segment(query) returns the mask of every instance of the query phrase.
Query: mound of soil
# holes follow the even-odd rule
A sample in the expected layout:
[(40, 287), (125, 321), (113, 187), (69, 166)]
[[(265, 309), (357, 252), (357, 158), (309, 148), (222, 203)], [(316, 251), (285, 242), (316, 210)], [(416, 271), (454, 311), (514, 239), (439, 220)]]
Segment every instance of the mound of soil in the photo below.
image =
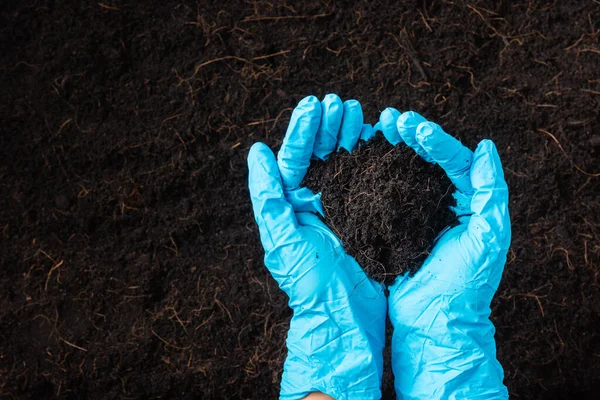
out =
[(316, 192), (321, 192), (327, 223), (343, 242), (347, 252), (354, 257), (370, 277), (381, 282), (391, 283), (399, 275), (409, 271), (412, 275), (422, 266), (437, 235), (446, 227), (456, 222), (456, 217), (449, 207), (455, 204), (452, 194), (454, 187), (442, 169), (438, 166), (426, 162), (409, 147), (403, 144), (394, 147), (382, 136), (378, 136), (350, 154), (345, 151), (334, 153), (327, 162), (317, 161), (312, 163), (304, 180), (304, 184)]

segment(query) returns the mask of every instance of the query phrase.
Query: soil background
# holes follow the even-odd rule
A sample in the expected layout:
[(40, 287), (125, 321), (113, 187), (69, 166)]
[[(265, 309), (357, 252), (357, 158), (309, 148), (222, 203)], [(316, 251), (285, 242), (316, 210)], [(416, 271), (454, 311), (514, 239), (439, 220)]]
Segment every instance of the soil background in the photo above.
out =
[[(595, 398), (600, 390), (599, 178), (600, 110), (600, 5), (596, 0), (574, 1), (346, 1), (268, 2), (264, 1), (142, 2), (108, 0), (96, 1), (3, 1), (0, 5), (0, 257), (0, 398), (16, 398), (198, 398), (211, 399), (276, 398), (285, 350), (284, 342), (290, 316), (285, 297), (266, 270), (248, 196), (246, 158), (249, 147), (260, 139), (276, 149), (280, 144), (293, 107), (304, 95), (334, 93), (361, 101), (367, 121), (374, 123), (385, 106), (416, 111), (441, 125), (473, 149), (483, 137), (496, 141), (510, 187), (513, 240), (501, 285), (492, 304), (498, 350), (509, 392), (514, 399)], [(389, 368), (383, 382), (386, 399), (394, 398)]]

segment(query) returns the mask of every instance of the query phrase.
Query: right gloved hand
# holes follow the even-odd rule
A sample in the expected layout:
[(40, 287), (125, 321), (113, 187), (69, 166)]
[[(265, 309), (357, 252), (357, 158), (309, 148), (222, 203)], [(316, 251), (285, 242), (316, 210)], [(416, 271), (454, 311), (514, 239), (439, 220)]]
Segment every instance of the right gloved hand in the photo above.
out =
[(413, 277), (401, 276), (389, 288), (389, 315), (394, 328), (392, 343), (392, 363), (398, 399), (506, 399), (508, 394), (503, 382), (503, 370), (496, 358), (495, 329), (490, 319), (490, 304), (499, 284), (511, 238), (511, 229), (508, 208), (508, 191), (499, 157), (493, 141), (485, 140), (480, 143), (474, 153), (434, 124), (413, 112), (400, 113), (393, 109), (385, 109), (378, 124), (388, 140), (395, 145), (403, 141), (427, 161), (440, 164), (458, 190), (454, 195), (457, 200), (455, 211), (461, 224), (446, 231), (438, 239), (423, 266)]
[(339, 239), (314, 213), (322, 210), (319, 196), (300, 186), (312, 158), (326, 159), (337, 147), (352, 151), (359, 140), (372, 132), (372, 127), (363, 125), (362, 109), (357, 101), (351, 99), (343, 104), (337, 95), (327, 95), (321, 104), (313, 95), (303, 99), (294, 111), (277, 160), (270, 149), (261, 143), (254, 144), (248, 155), (249, 187), (254, 213), (265, 252), (265, 264), (281, 288), (289, 297), (289, 305), (294, 311), (286, 343), (288, 351), (281, 383), (281, 399), (297, 400), (313, 392), (326, 393), (337, 400), (354, 399), (379, 399), (383, 364), (383, 354), (386, 308), (386, 300), (383, 286), (368, 278), (356, 261), (345, 252)]

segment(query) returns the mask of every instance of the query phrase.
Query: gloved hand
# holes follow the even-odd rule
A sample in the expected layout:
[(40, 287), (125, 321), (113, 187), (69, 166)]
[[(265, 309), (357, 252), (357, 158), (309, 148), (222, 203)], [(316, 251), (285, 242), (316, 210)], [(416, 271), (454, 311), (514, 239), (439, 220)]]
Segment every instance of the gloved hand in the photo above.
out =
[(494, 337), (495, 329), (490, 320), (490, 304), (499, 284), (511, 238), (511, 229), (508, 208), (508, 191), (499, 157), (494, 144), (488, 140), (482, 141), (473, 153), (435, 124), (427, 121), (417, 113), (409, 112), (402, 114), (393, 109), (386, 109), (381, 116), (379, 124), (384, 134), (393, 145), (403, 141), (427, 161), (439, 163), (456, 187), (457, 213), (461, 224), (445, 232), (439, 237), (423, 267), (412, 277), (399, 277), (389, 289), (389, 313), (394, 329), (392, 344), (392, 362), (398, 399), (506, 399), (508, 394), (503, 382), (503, 369), (497, 360)]
[(258, 143), (251, 148), (248, 157), (250, 195), (265, 254), (265, 264), (281, 288), (289, 297), (289, 304), (293, 312), (287, 339), (288, 354), (285, 362), (281, 385), (280, 399), (300, 399), (312, 392), (324, 392), (337, 400), (352, 399), (380, 399), (386, 310), (386, 299), (382, 285), (369, 279), (354, 259), (346, 254), (339, 239), (313, 212), (322, 210), (319, 196), (299, 186), (304, 177), (312, 157), (326, 159), (336, 147), (353, 151), (361, 134), (366, 138), (372, 134), (372, 127), (363, 125), (362, 109), (357, 101), (351, 99), (343, 104), (337, 95), (327, 95), (321, 104), (313, 95), (303, 99), (294, 111), (277, 160), (266, 145)]

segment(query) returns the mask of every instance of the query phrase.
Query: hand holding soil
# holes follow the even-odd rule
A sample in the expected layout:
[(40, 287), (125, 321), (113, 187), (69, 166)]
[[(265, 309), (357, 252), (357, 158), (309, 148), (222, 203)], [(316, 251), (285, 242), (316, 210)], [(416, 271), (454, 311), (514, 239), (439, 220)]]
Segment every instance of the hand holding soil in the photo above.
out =
[(508, 398), (508, 392), (503, 383), (504, 375), (502, 367), (496, 358), (495, 328), (489, 318), (491, 313), (490, 305), (501, 279), (511, 238), (511, 227), (508, 209), (508, 190), (499, 156), (493, 141), (482, 140), (473, 153), (435, 124), (428, 122), (418, 122), (422, 117), (414, 113), (407, 113), (398, 119), (397, 127), (403, 139), (419, 154), (424, 154), (442, 167), (457, 188), (455, 195), (458, 204), (454, 209), (461, 224), (448, 230), (438, 239), (423, 266), (413, 277), (401, 276), (389, 289), (389, 314), (394, 330), (392, 341), (392, 367), (394, 371), (396, 392), (399, 398)]
[[(314, 95), (303, 99), (294, 110), (286, 135), (276, 161), (272, 151), (262, 143), (254, 144), (248, 155), (249, 187), (255, 217), (265, 252), (265, 264), (281, 288), (289, 297), (289, 305), (294, 311), (287, 340), (288, 351), (281, 383), (281, 399), (298, 399), (317, 391), (339, 398), (381, 399), (382, 353), (385, 341), (386, 300), (383, 285), (369, 279), (355, 260), (346, 253), (339, 239), (311, 210), (321, 209), (320, 200), (306, 189), (298, 188), (308, 169), (311, 156), (327, 158), (332, 151), (342, 145), (351, 150), (355, 147), (362, 129), (362, 111), (359, 103), (353, 100), (343, 103), (336, 95), (329, 95), (321, 104)], [(346, 114), (346, 121), (342, 122), (342, 113)]]
[[(384, 148), (382, 139), (373, 143), (374, 155), (368, 144), (354, 154), (342, 154), (338, 164), (331, 160), (317, 166), (305, 182), (332, 191), (327, 196), (338, 210), (328, 211), (334, 224), (343, 225), (342, 236), (358, 260), (371, 261), (361, 250), (361, 245), (385, 262), (399, 262), (401, 273), (412, 267), (413, 277), (404, 274), (389, 287), (389, 315), (395, 329), (392, 344), (392, 367), (394, 371), (396, 393), (403, 398), (460, 398), (467, 396), (507, 398), (508, 392), (503, 383), (503, 371), (495, 355), (494, 327), (489, 318), (491, 301), (500, 281), (511, 236), (508, 209), (508, 191), (497, 152), (491, 140), (482, 141), (474, 154), (435, 124), (412, 112), (401, 114), (392, 108), (383, 112), (379, 125), (388, 141), (394, 145), (404, 142), (425, 162), (438, 163), (450, 180), (444, 183), (439, 172), (422, 164), (417, 170), (408, 154)], [(313, 95), (303, 99), (294, 111), (277, 161), (269, 148), (261, 143), (253, 145), (248, 157), (250, 194), (265, 253), (265, 264), (289, 299), (289, 305), (294, 311), (287, 342), (288, 352), (281, 384), (281, 398), (303, 398), (313, 392), (321, 392), (333, 397), (379, 399), (383, 369), (384, 326), (386, 310), (383, 286), (368, 278), (356, 261), (346, 253), (338, 237), (316, 216), (323, 211), (319, 196), (300, 186), (307, 172), (310, 158), (328, 159), (334, 148), (353, 152), (360, 136), (368, 140), (373, 131), (363, 126), (361, 105), (353, 99), (344, 103), (335, 95), (328, 95), (321, 104)], [(452, 215), (437, 212), (453, 184), (457, 189), (453, 196), (458, 202), (452, 209), (461, 223), (442, 234), (418, 272), (419, 247), (431, 246), (437, 228), (453, 221)], [(383, 211), (371, 211), (368, 201), (348, 207), (361, 193)], [(380, 253), (380, 247), (395, 245), (389, 239), (406, 239), (417, 236), (417, 240), (400, 240), (399, 247)], [(377, 156), (381, 156), (384, 175), (375, 175)], [(345, 167), (346, 175), (333, 184)], [(365, 191), (355, 195), (354, 185)], [(362, 236), (356, 234), (358, 224), (363, 230)], [(366, 273), (376, 275), (370, 266)], [(401, 200), (398, 208), (393, 199)]]

